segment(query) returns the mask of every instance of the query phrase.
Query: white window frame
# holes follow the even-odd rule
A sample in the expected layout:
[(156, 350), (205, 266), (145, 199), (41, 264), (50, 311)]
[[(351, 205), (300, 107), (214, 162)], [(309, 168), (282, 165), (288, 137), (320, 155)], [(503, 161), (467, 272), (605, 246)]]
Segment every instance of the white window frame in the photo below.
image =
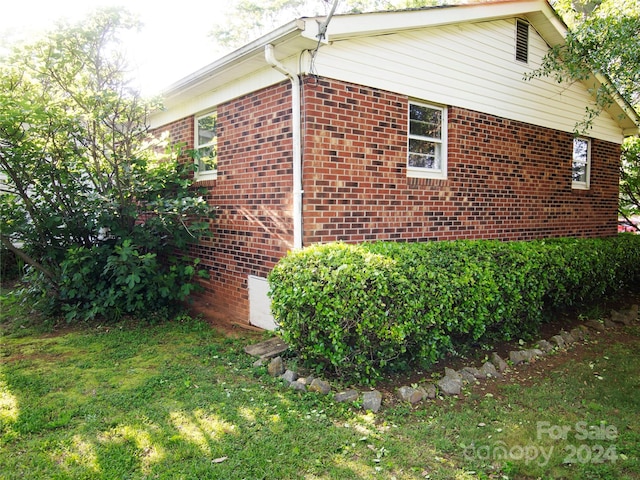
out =
[[(448, 123), (447, 116), (447, 107), (435, 105), (419, 101), (410, 100), (408, 106), (407, 143), (407, 176), (414, 178), (447, 179), (447, 127)], [(440, 138), (427, 137), (413, 134), (411, 134), (411, 105), (415, 105), (426, 108), (441, 111), (441, 126), (440, 130), (441, 134)], [(410, 140), (412, 139), (436, 143), (440, 145), (440, 168), (417, 167), (409, 166), (409, 158), (412, 152), (410, 150)]]
[[(200, 144), (199, 129), (199, 121), (214, 114), (217, 116), (217, 110), (212, 110), (205, 113), (195, 116), (194, 123), (194, 152), (196, 152), (200, 149), (213, 147), (217, 150), (217, 131), (215, 137), (209, 142)], [(194, 178), (198, 181), (211, 180), (217, 179), (217, 169), (209, 170), (201, 170), (202, 164), (195, 158), (196, 167)]]
[[(591, 139), (583, 137), (574, 137), (572, 144), (572, 188), (586, 190), (590, 188), (591, 159)], [(576, 164), (577, 163), (584, 165), (585, 171), (585, 181), (578, 181), (573, 179), (573, 169)], [(581, 159), (576, 159), (576, 150), (575, 146), (577, 141), (586, 142), (586, 158), (584, 161)]]

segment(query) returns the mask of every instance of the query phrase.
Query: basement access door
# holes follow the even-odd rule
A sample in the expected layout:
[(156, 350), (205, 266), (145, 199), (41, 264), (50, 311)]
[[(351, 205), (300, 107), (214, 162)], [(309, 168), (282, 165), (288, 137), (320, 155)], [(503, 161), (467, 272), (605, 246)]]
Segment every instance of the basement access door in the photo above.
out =
[(275, 330), (277, 326), (271, 312), (270, 306), (272, 301), (268, 296), (269, 286), (266, 278), (249, 275), (248, 280), (250, 319), (250, 324), (266, 330)]

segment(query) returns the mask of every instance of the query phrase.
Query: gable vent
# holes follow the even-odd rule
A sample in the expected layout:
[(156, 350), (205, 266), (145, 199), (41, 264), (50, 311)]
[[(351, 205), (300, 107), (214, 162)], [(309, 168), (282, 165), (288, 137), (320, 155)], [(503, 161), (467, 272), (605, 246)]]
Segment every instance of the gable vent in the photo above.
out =
[(526, 21), (518, 20), (516, 22), (516, 50), (515, 54), (516, 60), (521, 62), (528, 63), (528, 54), (529, 32), (529, 25)]

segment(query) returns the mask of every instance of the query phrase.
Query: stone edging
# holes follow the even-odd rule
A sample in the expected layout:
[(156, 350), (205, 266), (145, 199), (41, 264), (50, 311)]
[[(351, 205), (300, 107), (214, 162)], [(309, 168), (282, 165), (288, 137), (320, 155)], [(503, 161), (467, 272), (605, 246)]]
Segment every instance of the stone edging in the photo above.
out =
[[(425, 400), (437, 398), (438, 393), (449, 396), (460, 395), (465, 385), (472, 384), (491, 378), (503, 378), (509, 364), (494, 351), (490, 359), (479, 368), (467, 366), (457, 371), (447, 367), (441, 380), (420, 386), (402, 386), (397, 389), (397, 396), (399, 400), (413, 405)], [(627, 326), (638, 320), (638, 305), (633, 305), (630, 309), (621, 311), (612, 310), (610, 317), (601, 322), (590, 320), (568, 332), (564, 330), (547, 340), (541, 338), (536, 344), (538, 348), (509, 351), (509, 363), (514, 366), (524, 363), (529, 363), (538, 358), (566, 348), (575, 343), (586, 339), (590, 331), (603, 332), (620, 324)], [(332, 390), (330, 383), (314, 376), (300, 377), (296, 371), (287, 369), (281, 356), (276, 356), (269, 361), (266, 368), (271, 376), (281, 378), (289, 388), (304, 392), (314, 392), (325, 395), (331, 394)], [(356, 388), (334, 393), (335, 402), (355, 402), (360, 400), (361, 408), (366, 411), (378, 412), (382, 405), (382, 393), (376, 390), (360, 392)], [(254, 363), (254, 368), (263, 367), (268, 358), (262, 357)]]

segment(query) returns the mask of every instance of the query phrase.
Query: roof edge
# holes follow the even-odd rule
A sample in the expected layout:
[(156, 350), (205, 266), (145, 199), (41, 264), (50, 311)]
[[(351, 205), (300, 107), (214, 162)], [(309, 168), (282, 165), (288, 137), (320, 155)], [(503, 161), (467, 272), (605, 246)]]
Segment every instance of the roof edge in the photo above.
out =
[[(461, 4), (383, 11), (368, 12), (356, 14), (340, 14), (334, 16), (327, 32), (325, 41), (329, 42), (351, 37), (381, 34), (389, 32), (444, 25), (452, 23), (460, 23), (472, 21), (484, 21), (511, 16), (525, 15), (534, 12), (540, 12), (558, 29), (567, 29), (566, 25), (547, 0), (496, 0), (475, 3)], [(316, 33), (309, 30), (304, 30), (303, 35), (315, 38)], [(309, 17), (309, 19), (319, 22), (326, 18), (325, 16)]]
[(305, 21), (302, 19), (296, 19), (288, 23), (251, 42), (211, 63), (205, 66), (172, 84), (162, 91), (161, 94), (165, 99), (178, 95), (191, 88), (206, 81), (215, 74), (215, 72), (242, 60), (242, 59), (263, 51), (266, 45), (296, 34), (305, 29)]

